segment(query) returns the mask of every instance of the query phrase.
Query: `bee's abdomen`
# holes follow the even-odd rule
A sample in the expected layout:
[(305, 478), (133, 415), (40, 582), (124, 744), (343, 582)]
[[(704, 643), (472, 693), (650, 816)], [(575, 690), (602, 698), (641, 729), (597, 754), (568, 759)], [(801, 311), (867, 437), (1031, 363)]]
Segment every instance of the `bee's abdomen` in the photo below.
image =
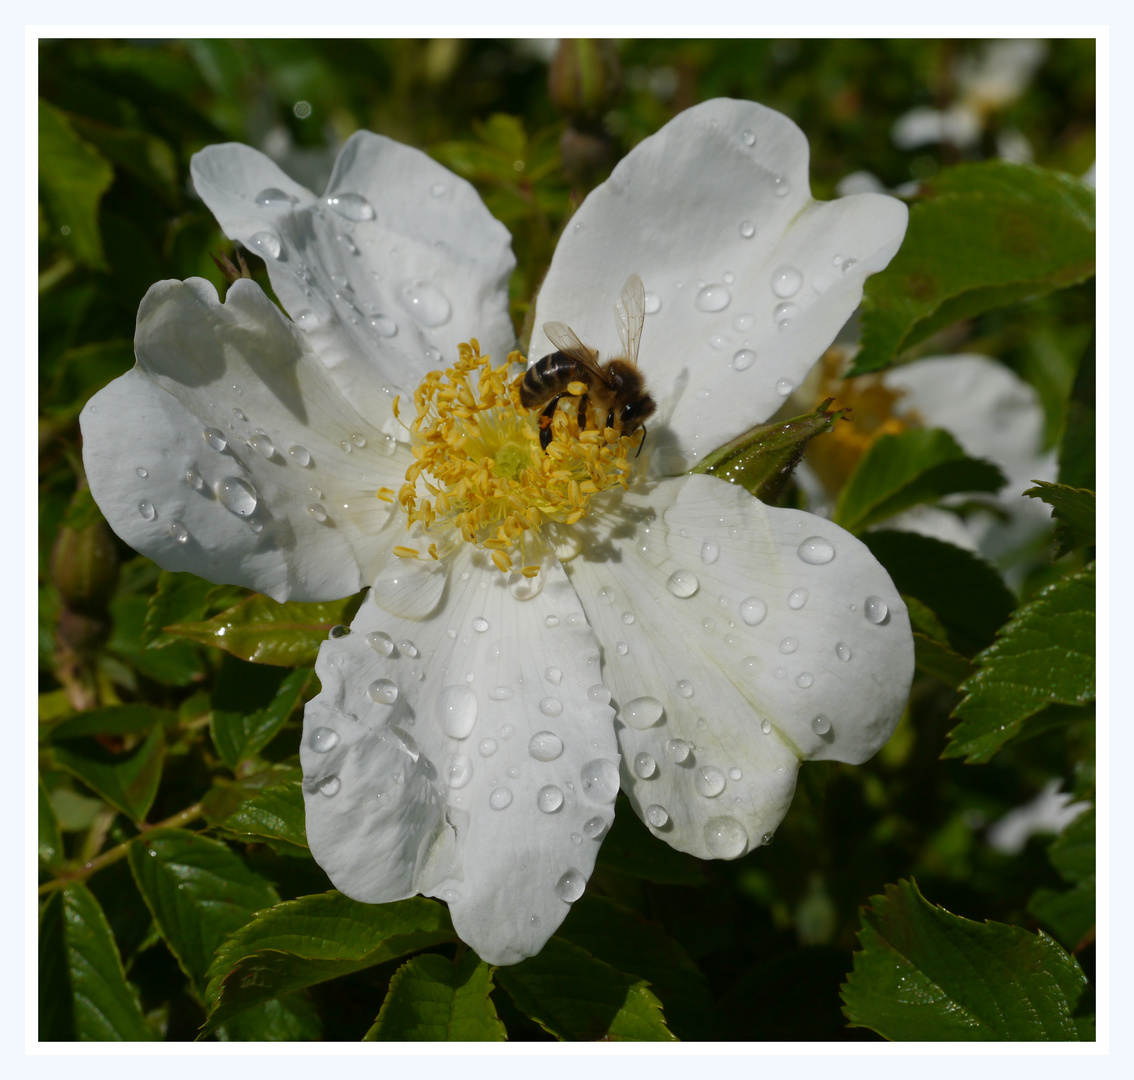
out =
[(528, 369), (523, 376), (520, 387), (521, 402), (525, 408), (534, 408), (554, 394), (559, 393), (576, 375), (578, 365), (576, 361), (562, 352), (557, 351), (543, 357)]

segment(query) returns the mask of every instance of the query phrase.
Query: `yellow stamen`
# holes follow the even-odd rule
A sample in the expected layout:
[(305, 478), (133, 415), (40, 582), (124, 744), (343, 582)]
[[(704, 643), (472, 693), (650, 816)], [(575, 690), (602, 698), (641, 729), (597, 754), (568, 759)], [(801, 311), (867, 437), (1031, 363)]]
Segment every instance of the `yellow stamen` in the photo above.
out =
[(405, 546), (398, 545), (393, 548), (393, 554), (399, 558), (412, 559), (416, 559), (420, 557), (419, 552), (415, 549)]

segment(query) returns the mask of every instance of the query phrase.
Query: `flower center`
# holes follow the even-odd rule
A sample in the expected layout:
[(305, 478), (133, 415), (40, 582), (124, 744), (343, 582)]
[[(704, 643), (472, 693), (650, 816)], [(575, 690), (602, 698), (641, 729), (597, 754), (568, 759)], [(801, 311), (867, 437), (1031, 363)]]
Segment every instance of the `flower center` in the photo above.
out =
[[(640, 433), (623, 436), (613, 429), (580, 431), (574, 398), (566, 394), (551, 419), (552, 438), (545, 451), (539, 446), (540, 416), (521, 406), (517, 378), (523, 371), (524, 357), (513, 351), (504, 365), (493, 367), (475, 339), (459, 346), (459, 360), (445, 371), (429, 372), (414, 394), (415, 418), (410, 424), (414, 458), (398, 497), (411, 527), (418, 525), (437, 536), (456, 536), (489, 551), (498, 569), (536, 576), (542, 552), (547, 548), (544, 530), (580, 521), (594, 495), (616, 485), (626, 488), (632, 468), (628, 453), (640, 445)], [(418, 558), (415, 548), (397, 548), (396, 554)], [(439, 558), (435, 542), (428, 553)]]

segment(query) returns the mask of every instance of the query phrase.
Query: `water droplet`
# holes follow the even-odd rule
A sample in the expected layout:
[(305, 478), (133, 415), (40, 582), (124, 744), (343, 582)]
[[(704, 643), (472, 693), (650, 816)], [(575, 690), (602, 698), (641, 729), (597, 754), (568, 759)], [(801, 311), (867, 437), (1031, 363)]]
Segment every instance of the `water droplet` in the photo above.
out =
[(856, 264), (857, 260), (848, 257), (843, 263), (841, 269), (844, 274), (846, 273)]
[(585, 765), (581, 771), (581, 779), (584, 792), (595, 802), (604, 803), (613, 802), (619, 790), (619, 777), (617, 765), (607, 759), (595, 759)]
[(318, 727), (312, 731), (309, 741), (310, 748), (320, 754), (326, 753), (333, 749), (340, 741), (340, 735), (330, 727)]
[(179, 521), (173, 520), (168, 527), (168, 533), (175, 542), (182, 543), (187, 542), (189, 534), (187, 528)]
[(447, 775), (449, 787), (454, 790), (458, 790), (466, 786), (472, 778), (473, 770), (471, 761), (463, 754), (454, 754), (447, 763)]
[(648, 753), (643, 752), (636, 755), (634, 762), (634, 771), (637, 776), (642, 779), (649, 779), (657, 772), (657, 763), (653, 756)]
[(624, 642), (616, 642), (616, 651), (619, 656), (626, 656), (629, 652), (629, 646)]
[(782, 639), (779, 646), (781, 653), (788, 654), (793, 653), (799, 648), (799, 641), (796, 637), (788, 636)]
[(778, 197), (785, 197), (791, 190), (791, 184), (785, 177), (777, 177), (774, 181), (773, 188), (774, 194)]
[(731, 299), (731, 295), (728, 289), (720, 284), (711, 284), (704, 287), (699, 291), (695, 299), (695, 305), (698, 310), (707, 313), (719, 312), (727, 307)]
[(827, 734), (831, 728), (831, 721), (824, 714), (820, 714), (811, 721), (811, 726), (814, 732), (821, 736)]
[(511, 687), (502, 685), (493, 688), (489, 693), (490, 699), (498, 701), (510, 700), (513, 696), (513, 691)]
[(706, 539), (701, 546), (700, 556), (703, 562), (707, 564), (715, 563), (719, 557), (720, 553), (720, 548), (718, 543), (712, 539)]
[(649, 729), (660, 720), (663, 713), (663, 704), (653, 697), (643, 696), (631, 700), (622, 707), (621, 714), (621, 719), (634, 728), (641, 730)]
[(483, 757), (490, 757), (496, 752), (498, 745), (495, 739), (488, 737), (480, 740), (478, 744), (478, 753)]
[(555, 685), (557, 685), (561, 682), (563, 674), (560, 668), (554, 667), (548, 667), (545, 671), (544, 675), (545, 679)]
[(390, 705), (398, 698), (398, 688), (390, 679), (380, 678), (371, 683), (368, 688), (367, 693), (371, 700), (378, 704)]
[(186, 482), (197, 491), (203, 491), (205, 487), (205, 483), (202, 477), (193, 469), (186, 470), (185, 478)]
[(226, 448), (227, 442), (226, 437), (222, 431), (216, 428), (210, 427), (206, 427), (202, 433), (204, 439), (211, 448), (218, 451), (222, 451)]
[(337, 776), (328, 776), (317, 784), (317, 790), (323, 795), (327, 797), (332, 797), (338, 793), (341, 788), (341, 782)]
[(278, 259), (281, 253), (281, 245), (278, 237), (270, 232), (262, 231), (251, 236), (248, 242), (248, 246), (260, 254), (265, 255), (273, 259)]
[(444, 688), (439, 695), (437, 706), (438, 714), (445, 734), (452, 738), (459, 739), (466, 739), (474, 728), (478, 710), (478, 704), (475, 692), (466, 685), (451, 685)]
[(531, 757), (538, 761), (547, 762), (555, 760), (563, 753), (563, 743), (555, 734), (549, 731), (541, 731), (534, 734), (529, 741), (528, 750)]
[(367, 442), (364, 436), (358, 433), (354, 433), (350, 435), (350, 440), (355, 447), (362, 448), (366, 446)]
[(258, 499), (256, 491), (250, 483), (238, 477), (227, 477), (218, 483), (216, 490), (217, 498), (224, 507), (232, 513), (240, 517), (248, 517), (256, 510)]
[(451, 316), (451, 304), (446, 295), (437, 288), (424, 280), (418, 279), (402, 287), (399, 294), (400, 303), (414, 318), (420, 325), (431, 328), (445, 324)]
[(408, 639), (404, 639), (398, 642), (398, 647), (403, 654), (412, 659), (419, 657), (420, 653), (413, 641)]
[(388, 656), (394, 651), (394, 644), (389, 635), (381, 631), (376, 631), (368, 634), (366, 638), (367, 643), (377, 652), (381, 655)]
[(777, 382), (775, 387), (776, 391), (780, 396), (785, 397), (789, 396), (794, 389), (794, 385), (790, 380), (782, 379)]
[(144, 500), (139, 503), (139, 512), (142, 518), (147, 521), (151, 521), (155, 519), (157, 513), (153, 504), (149, 500)]
[(143, 479), (148, 478), (148, 471), (142, 467), (138, 467), (135, 471), (138, 476)]
[(514, 726), (510, 724), (504, 724), (499, 732), (504, 739), (510, 739), (515, 732)]
[(803, 282), (803, 276), (799, 270), (791, 266), (779, 266), (771, 275), (771, 287), (773, 292), (777, 297), (786, 298), (793, 296), (798, 292)]
[(683, 739), (672, 739), (667, 742), (666, 749), (671, 761), (675, 763), (682, 763), (687, 759), (692, 749), (691, 745)]
[(484, 618), (478, 616), (472, 620), (472, 628), (479, 633), (485, 633), (489, 628), (489, 622)]
[(562, 703), (557, 699), (553, 697), (545, 697), (540, 700), (538, 707), (541, 713), (552, 718), (558, 716), (562, 713), (563, 709)]
[(798, 305), (790, 301), (787, 301), (777, 304), (773, 312), (773, 320), (776, 325), (782, 327), (786, 323), (797, 315), (799, 311)]
[(375, 219), (375, 212), (372, 206), (362, 195), (354, 193), (346, 193), (327, 197), (325, 201), (328, 207), (347, 220), (358, 222), (371, 220)]
[(659, 829), (663, 828), (669, 821), (669, 815), (665, 808), (658, 804), (653, 804), (648, 807), (646, 811), (646, 818), (648, 823), (653, 827)]
[(645, 313), (648, 315), (656, 314), (662, 307), (660, 297), (655, 293), (645, 292)]
[(679, 680), (677, 684), (678, 691), (681, 696), (687, 698), (691, 698), (694, 693), (693, 683), (688, 680)]
[(671, 594), (679, 598), (690, 598), (698, 591), (699, 582), (695, 575), (688, 570), (678, 569), (671, 574), (666, 583), (666, 587)]
[(607, 826), (605, 819), (600, 816), (596, 816), (587, 820), (583, 827), (584, 834), (589, 838), (595, 839), (601, 836), (605, 830)]
[(759, 624), (766, 618), (768, 608), (765, 602), (757, 597), (750, 597), (741, 602), (739, 610), (742, 619), (747, 625), (754, 626)]
[(424, 350), (426, 359), (431, 363), (435, 364), (440, 362), (441, 358), (441, 351), (431, 345)]
[(311, 455), (307, 449), (297, 444), (290, 447), (288, 451), (289, 456), (298, 466), (306, 468), (311, 464)]
[(560, 878), (555, 887), (555, 892), (560, 899), (567, 903), (573, 903), (583, 895), (586, 883), (584, 875), (579, 871), (573, 868), (566, 871)]
[(554, 785), (547, 785), (540, 789), (537, 795), (537, 806), (544, 813), (554, 813), (562, 807), (564, 800), (564, 795), (560, 788)]
[(718, 796), (724, 789), (726, 785), (725, 777), (721, 770), (713, 766), (701, 766), (694, 771), (694, 786), (698, 793), (704, 797), (711, 798)]
[(553, 615), (548, 615), (545, 619), (545, 625), (550, 628), (557, 627), (559, 624), (559, 620), (557, 616)]
[(325, 508), (322, 504), (314, 503), (307, 506), (307, 512), (313, 519), (319, 522), (325, 522), (328, 516)]
[(761, 729), (762, 733), (766, 735), (770, 734), (772, 730), (772, 726), (770, 722), (766, 719), (761, 721)]
[(247, 422), (247, 417), (243, 410), (239, 408), (233, 408), (232, 411), (233, 416), (238, 420), (242, 422)]
[(748, 844), (748, 836), (742, 824), (731, 816), (711, 818), (704, 827), (704, 836), (708, 850), (714, 858), (734, 859), (743, 854)]
[(755, 362), (757, 358), (755, 351), (748, 348), (743, 348), (734, 353), (731, 364), (735, 371), (744, 371), (751, 367)]
[(513, 799), (512, 793), (508, 788), (502, 787), (498, 787), (492, 791), (489, 797), (489, 803), (492, 809), (497, 810), (502, 810), (508, 807), (512, 803)]
[(750, 131), (744, 131), (742, 134), (742, 140), (746, 146), (753, 147), (756, 142), (756, 137), (754, 133)]
[(810, 687), (813, 683), (813, 677), (811, 673), (805, 671), (797, 674), (795, 681), (798, 687), (806, 689)]
[(839, 641), (835, 647), (835, 652), (838, 659), (843, 662), (849, 662), (852, 655), (850, 648), (846, 643)]
[(791, 609), (798, 610), (802, 608), (806, 603), (809, 597), (809, 592), (806, 588), (800, 587), (790, 591), (788, 598), (788, 604)]
[(805, 563), (812, 565), (822, 565), (830, 562), (835, 556), (835, 547), (823, 537), (813, 536), (802, 541), (797, 549), (798, 557)]
[(629, 611), (622, 612), (621, 620), (624, 624), (629, 625), (633, 624), (635, 621), (635, 617), (633, 613)]
[(247, 519), (248, 527), (253, 533), (258, 534), (263, 530), (264, 526), (262, 521), (255, 517)]
[(881, 598), (872, 595), (866, 598), (863, 605), (863, 613), (868, 622), (875, 624), (882, 624), (887, 620), (889, 612), (888, 606)]
[(447, 191), (447, 188), (445, 184), (438, 182), (431, 185), (430, 192), (433, 197), (441, 197), (445, 195)]

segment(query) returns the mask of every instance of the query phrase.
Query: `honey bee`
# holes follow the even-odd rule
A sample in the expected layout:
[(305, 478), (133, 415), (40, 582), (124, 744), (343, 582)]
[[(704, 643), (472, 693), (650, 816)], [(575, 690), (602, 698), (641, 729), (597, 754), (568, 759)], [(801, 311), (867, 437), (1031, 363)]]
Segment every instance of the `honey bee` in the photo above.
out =
[(645, 314), (645, 295), (641, 278), (635, 273), (627, 279), (615, 308), (622, 354), (599, 365), (598, 352), (585, 346), (572, 329), (562, 322), (547, 322), (542, 329), (557, 351), (542, 357), (521, 376), (520, 399), (525, 408), (534, 410), (543, 407), (539, 422), (541, 447), (546, 450), (552, 438), (552, 420), (561, 399), (574, 393), (578, 395), (577, 412), (580, 429), (611, 427), (624, 435), (633, 433), (656, 411), (656, 404), (647, 390), (644, 378), (636, 363)]

